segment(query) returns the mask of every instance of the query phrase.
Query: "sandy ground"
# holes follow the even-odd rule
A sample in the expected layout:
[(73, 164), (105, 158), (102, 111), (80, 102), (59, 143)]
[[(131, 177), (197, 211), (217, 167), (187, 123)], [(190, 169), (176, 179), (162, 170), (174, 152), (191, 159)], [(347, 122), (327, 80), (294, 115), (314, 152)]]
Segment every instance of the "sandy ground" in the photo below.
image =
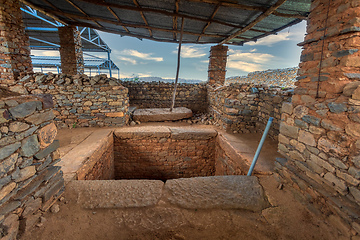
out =
[[(183, 240), (202, 239), (210, 240), (215, 239), (244, 240), (248, 239), (263, 240), (313, 239), (320, 240), (343, 239), (338, 232), (326, 223), (321, 216), (316, 216), (295, 200), (287, 185), (280, 189), (279, 184), (272, 175), (258, 175), (259, 179), (272, 206), (260, 212), (254, 212), (239, 210), (224, 210), (220, 209), (204, 210), (193, 210), (181, 209), (174, 206), (162, 206), (141, 208), (103, 209), (83, 209), (76, 202), (76, 198), (65, 191), (63, 197), (56, 203), (61, 209), (57, 212), (50, 212), (44, 213), (42, 220), (32, 231), (25, 234), (20, 239), (38, 239), (49, 240), (54, 239), (98, 240), (102, 239), (111, 240), (133, 239), (146, 240)], [(60, 142), (62, 155), (85, 139), (94, 129), (87, 128), (67, 129), (59, 131), (58, 138)], [(273, 162), (268, 156), (274, 157), (274, 148), (277, 143), (269, 142), (261, 156)], [(257, 135), (253, 140), (260, 138)], [(250, 135), (245, 138), (250, 139)]]

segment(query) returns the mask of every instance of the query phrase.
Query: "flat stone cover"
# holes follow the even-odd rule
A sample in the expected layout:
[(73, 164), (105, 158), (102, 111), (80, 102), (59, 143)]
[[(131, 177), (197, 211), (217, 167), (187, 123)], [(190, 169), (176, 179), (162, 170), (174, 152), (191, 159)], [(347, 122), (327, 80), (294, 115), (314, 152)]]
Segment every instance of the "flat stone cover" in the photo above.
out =
[(244, 209), (254, 211), (259, 211), (270, 206), (264, 195), (264, 192), (256, 176), (219, 176), (207, 177), (185, 178), (169, 180), (165, 183), (165, 190), (168, 195), (166, 196), (170, 203), (188, 209), (208, 209), (212, 208), (231, 209)]
[(164, 183), (158, 180), (123, 180), (119, 181), (115, 180), (96, 180), (92, 181), (70, 181), (67, 187), (69, 194), (75, 194), (75, 199), (77, 199), (77, 203), (83, 207), (92, 209), (97, 208), (120, 208), (153, 206), (157, 204), (161, 196)]
[(170, 108), (159, 108), (139, 109), (135, 110), (133, 116), (134, 121), (147, 122), (157, 122), (173, 120), (178, 120), (192, 117), (192, 110), (184, 107), (177, 107), (179, 108), (174, 108), (172, 112), (170, 112)]

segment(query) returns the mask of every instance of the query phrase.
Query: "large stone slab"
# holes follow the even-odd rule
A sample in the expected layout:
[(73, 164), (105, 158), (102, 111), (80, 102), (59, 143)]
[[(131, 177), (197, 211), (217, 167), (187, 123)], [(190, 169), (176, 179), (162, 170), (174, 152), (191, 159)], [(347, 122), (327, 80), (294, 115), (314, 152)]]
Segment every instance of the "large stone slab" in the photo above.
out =
[(85, 208), (93, 209), (98, 208), (121, 208), (140, 207), (153, 206), (157, 204), (161, 197), (164, 183), (158, 180), (89, 180), (85, 181), (71, 181), (67, 186), (67, 193), (76, 199), (78, 204)]
[(169, 128), (171, 132), (171, 138), (173, 139), (196, 140), (200, 140), (209, 139), (217, 136), (217, 131), (213, 129), (205, 128), (182, 127), (181, 127), (169, 127)]
[(141, 127), (134, 127), (120, 128), (115, 130), (114, 135), (119, 138), (122, 139), (127, 139), (132, 138), (136, 139), (147, 138), (169, 138), (171, 134), (171, 130), (167, 127), (161, 126), (143, 126)]
[(56, 166), (61, 166), (63, 171), (64, 175), (65, 182), (72, 180), (77, 179), (77, 174), (79, 170), (86, 162), (95, 157), (100, 157), (98, 153), (99, 153), (99, 149), (107, 143), (112, 136), (112, 129), (105, 129), (103, 130), (99, 130), (94, 132), (78, 145), (62, 157), (60, 162), (57, 163)]
[(146, 122), (157, 122), (173, 120), (178, 120), (192, 117), (192, 110), (184, 107), (177, 107), (179, 108), (174, 108), (172, 112), (171, 113), (169, 108), (156, 108), (142, 109), (138, 109), (134, 111), (133, 118), (135, 121)]
[(242, 209), (254, 211), (259, 211), (269, 206), (270, 206), (264, 195), (264, 192), (256, 176), (237, 176), (221, 176), (205, 177), (187, 178), (168, 180), (165, 184), (165, 192), (164, 194), (170, 203), (188, 209), (212, 209), (216, 208), (227, 209)]

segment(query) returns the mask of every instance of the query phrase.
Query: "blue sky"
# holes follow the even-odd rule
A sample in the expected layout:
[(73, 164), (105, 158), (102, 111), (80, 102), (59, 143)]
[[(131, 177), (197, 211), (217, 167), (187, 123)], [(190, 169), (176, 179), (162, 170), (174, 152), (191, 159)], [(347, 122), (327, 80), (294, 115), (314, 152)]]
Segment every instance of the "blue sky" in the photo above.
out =
[[(286, 29), (276, 35), (271, 35), (256, 42), (250, 42), (243, 45), (245, 46), (229, 46), (227, 69), (226, 77), (245, 75), (250, 72), (271, 69), (293, 67), (298, 66), (300, 57), (301, 49), (296, 44), (303, 41), (306, 27), (306, 21), (301, 22), (301, 23)], [(175, 74), (177, 61), (177, 44), (158, 42), (147, 40), (140, 40), (136, 38), (112, 34), (98, 31), (102, 38), (108, 45), (112, 49), (111, 58), (120, 69), (120, 78), (139, 76), (140, 77), (150, 77), (175, 78)], [(179, 77), (187, 79), (207, 80), (207, 75), (209, 51), (212, 45), (194, 44), (183, 44), (181, 54), (181, 65)], [(53, 51), (31, 51), (34, 55), (58, 56), (60, 53)], [(104, 53), (102, 57), (107, 57)]]
[[(252, 42), (248, 43), (243, 46), (229, 46), (227, 69), (227, 73), (226, 77), (244, 75), (250, 72), (254, 71), (278, 68), (294, 67), (299, 64), (301, 49), (296, 44), (303, 41), (306, 27), (306, 21), (301, 22), (301, 23), (286, 29), (276, 35), (271, 35), (256, 42)], [(177, 44), (171, 43), (163, 43), (146, 40), (140, 40), (136, 38), (116, 35), (108, 33), (99, 32), (102, 38), (112, 50), (111, 57), (120, 69), (121, 78), (135, 76), (145, 77), (150, 76), (168, 78), (175, 78), (177, 55)], [(212, 45), (190, 44), (183, 44), (181, 58), (180, 78), (191, 79), (207, 80), (207, 75), (209, 51)]]

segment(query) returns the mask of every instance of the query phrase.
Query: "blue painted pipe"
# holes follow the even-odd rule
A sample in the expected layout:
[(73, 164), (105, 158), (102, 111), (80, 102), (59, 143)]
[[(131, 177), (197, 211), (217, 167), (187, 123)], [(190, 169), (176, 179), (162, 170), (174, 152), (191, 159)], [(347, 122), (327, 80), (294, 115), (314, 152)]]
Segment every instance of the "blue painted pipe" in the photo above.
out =
[(268, 121), (265, 129), (259, 144), (256, 152), (251, 165), (249, 170), (247, 176), (251, 176), (253, 170), (256, 164), (257, 160), (259, 156), (263, 145), (269, 130), (271, 125), (273, 121), (273, 117), (270, 117)]

